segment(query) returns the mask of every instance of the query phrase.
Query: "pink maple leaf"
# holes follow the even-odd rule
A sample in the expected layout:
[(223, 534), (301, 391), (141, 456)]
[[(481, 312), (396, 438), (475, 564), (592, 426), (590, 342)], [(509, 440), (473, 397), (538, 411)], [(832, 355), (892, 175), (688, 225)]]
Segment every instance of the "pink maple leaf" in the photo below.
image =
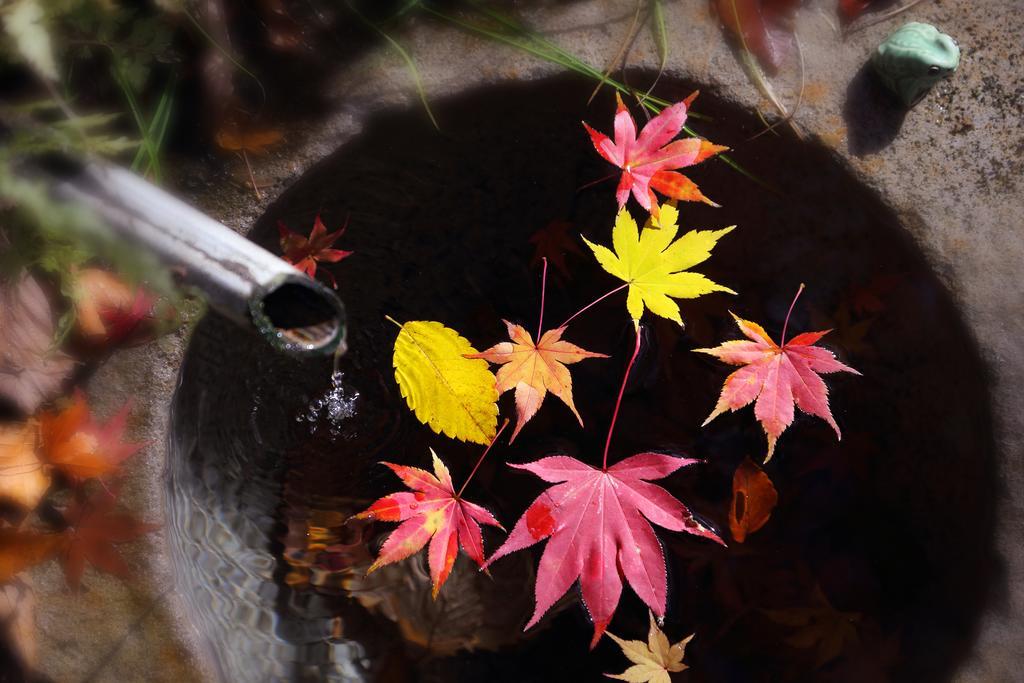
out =
[(623, 577), (658, 617), (665, 615), (667, 587), (666, 568), (663, 551), (651, 523), (673, 531), (684, 531), (722, 543), (721, 538), (695, 520), (687, 507), (651, 480), (664, 478), (683, 467), (700, 461), (655, 453), (640, 453), (601, 470), (567, 456), (557, 455), (514, 467), (527, 470), (555, 485), (543, 492), (523, 514), (502, 546), (491, 556), (484, 568), (499, 558), (549, 538), (538, 567), (535, 591), (536, 610), (525, 628), (534, 626), (554, 603), (579, 579), (583, 600), (595, 625), (591, 649), (605, 632), (621, 597)]
[(762, 425), (768, 439), (768, 450), (765, 462), (772, 458), (778, 437), (794, 420), (794, 404), (804, 412), (823, 418), (841, 438), (840, 430), (831, 413), (828, 400), (828, 389), (818, 373), (847, 372), (860, 375), (858, 371), (838, 361), (831, 351), (814, 345), (831, 330), (801, 333), (786, 343), (786, 328), (795, 303), (803, 289), (802, 284), (786, 316), (780, 344), (776, 344), (761, 326), (733, 315), (739, 328), (748, 340), (727, 341), (715, 348), (694, 350), (712, 355), (727, 363), (744, 366), (727, 377), (715, 409), (705, 421), (705, 425), (726, 410), (735, 411), (755, 401), (755, 415)]
[(652, 191), (656, 191), (672, 199), (687, 201), (701, 201), (713, 206), (719, 206), (704, 195), (693, 181), (674, 170), (691, 166), (728, 149), (699, 138), (689, 138), (672, 141), (682, 129), (686, 121), (688, 108), (697, 95), (696, 91), (683, 101), (667, 107), (648, 122), (637, 137), (635, 121), (617, 93), (618, 106), (614, 122), (614, 140), (583, 123), (598, 153), (610, 163), (623, 169), (616, 195), (620, 209), (625, 204), (631, 192), (641, 206), (657, 217), (658, 202)]

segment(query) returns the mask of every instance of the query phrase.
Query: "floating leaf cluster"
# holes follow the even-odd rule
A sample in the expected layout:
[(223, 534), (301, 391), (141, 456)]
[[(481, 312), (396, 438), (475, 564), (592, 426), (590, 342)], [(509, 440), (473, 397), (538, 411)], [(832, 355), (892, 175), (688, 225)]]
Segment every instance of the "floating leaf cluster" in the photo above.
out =
[[(395, 377), (402, 395), (417, 418), (437, 433), (488, 446), (460, 490), (455, 493), (447, 468), (432, 450), (434, 472), (384, 462), (410, 490), (384, 496), (356, 517), (401, 524), (385, 541), (371, 570), (408, 557), (428, 545), (427, 555), (435, 597), (450, 574), (459, 546), (484, 569), (508, 555), (545, 541), (537, 570), (534, 613), (525, 628), (534, 626), (576, 582), (594, 626), (591, 648), (597, 644), (612, 620), (626, 583), (649, 608), (653, 617), (648, 644), (614, 638), (634, 665), (615, 679), (667, 682), (669, 672), (682, 671), (685, 640), (672, 646), (653, 620), (665, 616), (668, 587), (665, 556), (654, 527), (690, 534), (724, 545), (723, 540), (666, 489), (653, 483), (699, 461), (671, 453), (643, 452), (609, 464), (611, 441), (626, 383), (641, 349), (644, 312), (684, 325), (677, 300), (735, 291), (691, 270), (710, 258), (717, 243), (736, 227), (688, 231), (680, 236), (678, 200), (711, 203), (693, 182), (676, 172), (726, 149), (698, 138), (677, 139), (693, 96), (655, 116), (637, 135), (635, 122), (619, 97), (614, 140), (583, 124), (599, 154), (622, 171), (615, 197), (619, 208), (611, 231), (611, 248), (582, 236), (601, 268), (623, 283), (582, 308), (559, 326), (545, 330), (543, 306), (548, 260), (545, 250), (581, 254), (568, 236), (567, 223), (556, 223), (531, 238), (543, 267), (540, 321), (535, 336), (518, 322), (504, 321), (508, 339), (479, 352), (458, 332), (437, 321), (401, 322), (394, 348)], [(524, 511), (502, 544), (486, 559), (480, 525), (502, 528), (490, 512), (462, 498), (462, 492), (500, 435), (498, 395), (513, 391), (516, 423), (510, 443), (541, 409), (549, 392), (558, 397), (584, 427), (572, 390), (571, 365), (608, 358), (605, 353), (584, 349), (567, 340), (570, 322), (600, 301), (623, 290), (636, 338), (611, 416), (600, 466), (557, 452), (529, 463), (510, 465), (532, 473), (549, 485)], [(756, 401), (755, 414), (768, 436), (765, 462), (774, 454), (779, 436), (793, 421), (794, 407), (825, 420), (839, 434), (819, 372), (857, 372), (838, 361), (830, 351), (815, 345), (826, 332), (803, 333), (786, 342), (788, 313), (779, 345), (757, 324), (735, 318), (746, 339), (697, 350), (742, 367), (726, 379), (721, 398), (708, 420)], [(741, 543), (767, 523), (778, 498), (770, 477), (749, 460), (736, 471), (729, 524), (734, 540)], [(631, 195), (649, 213), (641, 229), (625, 205)], [(564, 260), (553, 262), (562, 277), (571, 275)], [(659, 205), (655, 191), (671, 198)], [(495, 376), (488, 363), (499, 366)]]

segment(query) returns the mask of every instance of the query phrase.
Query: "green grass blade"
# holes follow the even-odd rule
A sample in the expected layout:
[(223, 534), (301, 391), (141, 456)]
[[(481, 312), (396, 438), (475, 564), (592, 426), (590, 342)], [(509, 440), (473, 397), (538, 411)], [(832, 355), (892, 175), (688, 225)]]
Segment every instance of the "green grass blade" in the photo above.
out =
[(264, 102), (267, 99), (266, 90), (263, 84), (257, 76), (234, 57), (229, 50), (218, 42), (214, 37), (209, 34), (198, 19), (186, 8), (182, 11), (199, 33), (242, 73), (250, 77), (255, 83), (259, 89)]
[(169, 82), (167, 88), (161, 97), (157, 111), (154, 116), (154, 124), (156, 128), (156, 141), (158, 150), (162, 150), (169, 127), (174, 97), (173, 86), (173, 82)]
[[(111, 72), (114, 79), (124, 96), (129, 106), (129, 110), (141, 137), (140, 151), (145, 151), (156, 182), (160, 182), (161, 171), (159, 163), (159, 155), (144, 116), (131, 86), (126, 79), (121, 71), (116, 54), (111, 62)], [(135, 167), (133, 162), (133, 171)]]
[(667, 28), (662, 0), (652, 0), (652, 20), (653, 24), (655, 41), (658, 49), (660, 63), (659, 68), (659, 77), (664, 72), (668, 59), (668, 43)]
[[(172, 95), (172, 85), (170, 81), (161, 96), (156, 109), (143, 136), (154, 142), (151, 146), (159, 154), (161, 153), (170, 118)], [(147, 146), (143, 144), (138, 149), (131, 165), (131, 170), (137, 172), (141, 167), (143, 162), (149, 154)], [(155, 178), (160, 167), (154, 167), (152, 159), (150, 158), (144, 173), (153, 171)]]
[(408, 0), (386, 20), (389, 22), (393, 21), (403, 16), (413, 9), (418, 7), (421, 3), (422, 0)]
[[(636, 97), (644, 107), (656, 114), (672, 103), (653, 96), (646, 96), (610, 77), (606, 76), (586, 63), (535, 32), (472, 0), (467, 0), (471, 6), (510, 31), (505, 32), (467, 21), (440, 11), (426, 4), (421, 5), (422, 9), (432, 15), (465, 30), (520, 49), (527, 53), (603, 82), (625, 95)], [(742, 166), (727, 154), (718, 154), (715, 158), (763, 188), (777, 194), (777, 189)], [(695, 137), (705, 137), (690, 127), (684, 125), (684, 131)], [(695, 119), (707, 118), (690, 111), (690, 116)]]
[[(409, 70), (412, 77), (420, 100), (429, 118), (435, 129), (440, 130), (439, 125), (430, 107), (422, 82), (419, 71), (412, 56), (406, 51), (400, 43), (358, 11), (351, 2), (347, 2), (348, 9), (365, 25), (373, 30), (388, 42), (400, 55)], [(410, 7), (415, 3), (411, 3), (406, 7)]]
[(666, 68), (668, 57), (668, 42), (667, 29), (662, 0), (650, 0), (651, 6), (652, 30), (659, 56), (659, 68), (656, 77), (641, 99), (641, 103), (649, 97), (663, 75)]

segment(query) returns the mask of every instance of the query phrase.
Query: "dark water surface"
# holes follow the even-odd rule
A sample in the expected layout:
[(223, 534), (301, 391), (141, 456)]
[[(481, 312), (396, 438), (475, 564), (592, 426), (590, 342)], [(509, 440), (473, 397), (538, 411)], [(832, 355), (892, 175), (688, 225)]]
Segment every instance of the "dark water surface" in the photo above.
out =
[[(307, 174), (272, 207), (252, 232), (256, 241), (276, 249), (276, 221), (306, 232), (319, 211), (330, 229), (352, 218), (340, 245), (357, 253), (334, 268), (350, 317), (349, 354), (341, 361), (343, 403), (310, 408), (331, 386), (329, 360), (298, 364), (214, 317), (200, 325), (190, 351), (175, 412), (176, 459), (171, 468), (174, 543), (185, 582), (198, 590), (194, 610), (229, 678), (263, 658), (267, 678), (400, 681), (578, 681), (623, 671), (629, 663), (609, 638), (588, 653), (590, 626), (574, 590), (539, 626), (524, 634), (541, 545), (497, 562), (490, 580), (461, 558), (437, 602), (432, 601), (423, 556), (362, 576), (390, 524), (343, 525), (346, 518), (402, 484), (378, 460), (428, 467), (431, 445), (448, 464), (458, 486), (481, 450), (440, 437), (416, 421), (399, 395), (390, 364), (396, 328), (384, 319), (442, 321), (483, 349), (506, 337), (502, 317), (535, 329), (541, 281), (529, 236), (556, 220), (594, 241), (610, 245), (615, 181), (576, 191), (612, 170), (594, 153), (579, 120), (610, 132), (613, 101), (607, 92), (585, 108), (591, 84), (565, 78), (537, 84), (493, 88), (437, 104), (440, 134), (425, 125), (418, 110), (373, 118), (361, 136)], [(798, 283), (807, 283), (789, 331), (835, 328), (822, 342), (865, 376), (826, 376), (842, 442), (823, 421), (798, 414), (766, 469), (779, 491), (779, 504), (767, 526), (743, 543), (722, 548), (694, 537), (658, 530), (668, 559), (670, 588), (665, 630), (673, 642), (695, 631), (682, 681), (939, 681), (947, 679), (970, 647), (988, 587), (996, 580), (992, 546), (994, 482), (990, 408), (983, 366), (949, 295), (885, 206), (820, 147), (766, 134), (749, 143), (758, 120), (704, 93), (695, 107), (716, 120), (691, 122), (715, 142), (735, 147), (737, 160), (779, 189), (769, 193), (719, 162), (706, 162), (689, 174), (722, 208), (682, 205), (681, 229), (738, 226), (697, 270), (740, 293), (680, 302), (686, 330), (647, 314), (645, 344), (624, 400), (610, 459), (659, 449), (708, 460), (660, 482), (726, 538), (732, 473), (744, 457), (762, 458), (766, 442), (751, 408), (722, 416), (701, 430), (730, 367), (690, 350), (740, 336), (727, 311), (761, 323), (776, 337)], [(498, 444), (465, 492), (510, 527), (543, 487), (539, 479), (505, 466), (561, 451), (597, 465), (632, 338), (623, 293), (590, 310), (569, 327), (568, 340), (612, 357), (573, 366), (574, 396), (586, 429), (552, 396), (512, 446)], [(552, 325), (615, 285), (577, 238), (565, 274), (552, 267), (545, 316)], [(645, 638), (647, 610), (627, 588), (609, 630), (626, 638)], [(681, 99), (692, 88), (662, 80), (663, 96)], [(514, 414), (510, 393), (500, 400), (504, 415)], [(501, 537), (490, 533), (484, 543), (493, 552)]]

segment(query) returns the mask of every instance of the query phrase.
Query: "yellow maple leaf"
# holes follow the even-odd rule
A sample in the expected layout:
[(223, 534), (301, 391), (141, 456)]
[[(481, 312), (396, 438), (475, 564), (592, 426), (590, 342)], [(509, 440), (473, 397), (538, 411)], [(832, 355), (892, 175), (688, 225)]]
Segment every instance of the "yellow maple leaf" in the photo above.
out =
[(607, 634), (616, 642), (633, 665), (620, 675), (604, 674), (609, 678), (635, 683), (671, 683), (669, 672), (679, 672), (688, 668), (683, 661), (687, 644), (693, 639), (693, 634), (678, 642), (670, 645), (667, 637), (657, 624), (653, 615), (650, 613), (650, 625), (647, 643), (635, 640), (626, 641), (610, 633)]
[(402, 395), (418, 419), (435, 431), (459, 440), (487, 445), (496, 434), (498, 416), (496, 379), (485, 360), (464, 357), (478, 352), (458, 332), (433, 321), (414, 321), (403, 324), (395, 343), (393, 361), (396, 379)]
[(733, 230), (735, 226), (713, 231), (690, 231), (673, 242), (678, 230), (678, 211), (670, 202), (661, 206), (659, 218), (650, 218), (641, 232), (633, 218), (625, 208), (618, 213), (612, 235), (614, 251), (584, 239), (605, 271), (629, 283), (627, 307), (632, 319), (639, 320), (646, 306), (655, 314), (682, 324), (678, 305), (671, 299), (694, 298), (716, 291), (737, 294), (733, 290), (718, 284), (698, 273), (684, 271), (708, 259), (714, 246), (721, 237)]

